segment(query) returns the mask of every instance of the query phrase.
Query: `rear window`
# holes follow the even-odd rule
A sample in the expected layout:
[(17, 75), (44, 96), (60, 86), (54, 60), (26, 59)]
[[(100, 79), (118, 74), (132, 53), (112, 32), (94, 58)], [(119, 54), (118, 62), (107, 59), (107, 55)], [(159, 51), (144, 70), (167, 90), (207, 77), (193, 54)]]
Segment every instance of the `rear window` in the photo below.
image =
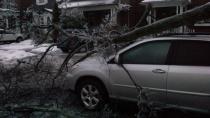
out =
[(195, 66), (210, 66), (210, 42), (204, 41), (176, 41), (174, 45), (174, 48), (172, 60), (172, 65), (178, 65)]
[(6, 31), (5, 34), (15, 34), (15, 33), (8, 31)]

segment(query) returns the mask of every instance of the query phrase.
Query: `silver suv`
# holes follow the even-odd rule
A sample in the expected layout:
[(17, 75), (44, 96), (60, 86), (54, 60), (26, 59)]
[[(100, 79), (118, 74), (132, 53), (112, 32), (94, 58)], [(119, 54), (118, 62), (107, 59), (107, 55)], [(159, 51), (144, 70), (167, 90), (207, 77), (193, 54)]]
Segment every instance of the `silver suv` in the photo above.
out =
[(177, 36), (175, 37), (165, 37), (149, 39), (137, 42), (121, 50), (114, 56), (112, 56), (108, 59), (98, 56), (94, 56), (89, 58), (73, 67), (70, 73), (67, 74), (68, 79), (67, 86), (78, 93), (82, 102), (87, 109), (95, 109), (97, 108), (110, 98), (120, 99), (132, 101), (136, 101), (137, 99), (138, 93), (132, 81), (122, 67), (126, 68), (136, 83), (148, 89), (152, 93), (151, 100), (169, 105), (178, 106), (187, 109), (203, 110), (210, 113), (210, 37), (204, 36), (185, 36), (181, 37)]

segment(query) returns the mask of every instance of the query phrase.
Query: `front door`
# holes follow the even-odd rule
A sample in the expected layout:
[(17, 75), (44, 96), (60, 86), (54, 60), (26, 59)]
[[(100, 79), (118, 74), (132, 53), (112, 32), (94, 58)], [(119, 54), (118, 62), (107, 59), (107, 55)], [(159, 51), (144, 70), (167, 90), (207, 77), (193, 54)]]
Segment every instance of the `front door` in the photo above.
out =
[[(170, 47), (171, 43), (170, 41), (151, 41), (153, 42), (148, 42), (141, 44), (138, 45), (120, 54), (119, 59), (122, 64), (132, 77), (130, 78), (121, 65), (114, 64), (110, 64), (111, 74), (111, 80), (113, 85), (113, 89), (116, 95), (134, 100), (136, 100), (138, 95), (136, 88), (134, 83), (138, 84), (138, 85), (148, 89), (148, 94), (150, 98), (150, 99), (160, 101), (162, 102), (165, 101), (166, 95), (166, 82), (168, 71), (168, 65), (165, 65)], [(133, 83), (132, 79), (135, 81)]]

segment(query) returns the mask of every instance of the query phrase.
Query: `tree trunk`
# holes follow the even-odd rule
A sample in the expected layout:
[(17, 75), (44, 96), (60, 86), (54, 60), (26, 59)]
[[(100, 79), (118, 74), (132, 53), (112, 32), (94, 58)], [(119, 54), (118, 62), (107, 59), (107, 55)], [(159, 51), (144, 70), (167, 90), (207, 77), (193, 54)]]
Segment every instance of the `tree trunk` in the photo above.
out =
[(140, 28), (134, 29), (136, 30), (131, 31), (113, 39), (114, 44), (115, 43), (118, 43), (127, 42), (135, 40), (140, 37), (152, 34), (159, 33), (166, 30), (173, 28), (176, 28), (185, 25), (191, 25), (199, 21), (209, 19), (210, 17), (210, 2), (209, 2), (206, 4), (201, 6), (185, 12), (182, 14), (177, 15), (166, 18), (163, 19), (146, 26)]
[(23, 21), (23, 10), (21, 8), (19, 11), (19, 20), (20, 22), (19, 23), (20, 33), (24, 32), (23, 31), (22, 27)]

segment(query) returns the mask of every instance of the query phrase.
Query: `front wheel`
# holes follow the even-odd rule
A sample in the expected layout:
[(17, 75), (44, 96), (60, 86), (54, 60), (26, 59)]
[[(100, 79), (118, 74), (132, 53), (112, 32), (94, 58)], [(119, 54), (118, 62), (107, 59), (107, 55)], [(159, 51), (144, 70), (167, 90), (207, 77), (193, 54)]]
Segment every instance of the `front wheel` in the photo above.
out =
[(16, 42), (19, 42), (23, 40), (23, 38), (22, 37), (18, 37), (16, 40)]
[(107, 100), (107, 97), (106, 92), (104, 88), (101, 84), (102, 83), (100, 83), (96, 81), (83, 81), (79, 84), (78, 91), (78, 95), (80, 98), (81, 102), (85, 107), (86, 108), (89, 110), (94, 110), (102, 108)]

